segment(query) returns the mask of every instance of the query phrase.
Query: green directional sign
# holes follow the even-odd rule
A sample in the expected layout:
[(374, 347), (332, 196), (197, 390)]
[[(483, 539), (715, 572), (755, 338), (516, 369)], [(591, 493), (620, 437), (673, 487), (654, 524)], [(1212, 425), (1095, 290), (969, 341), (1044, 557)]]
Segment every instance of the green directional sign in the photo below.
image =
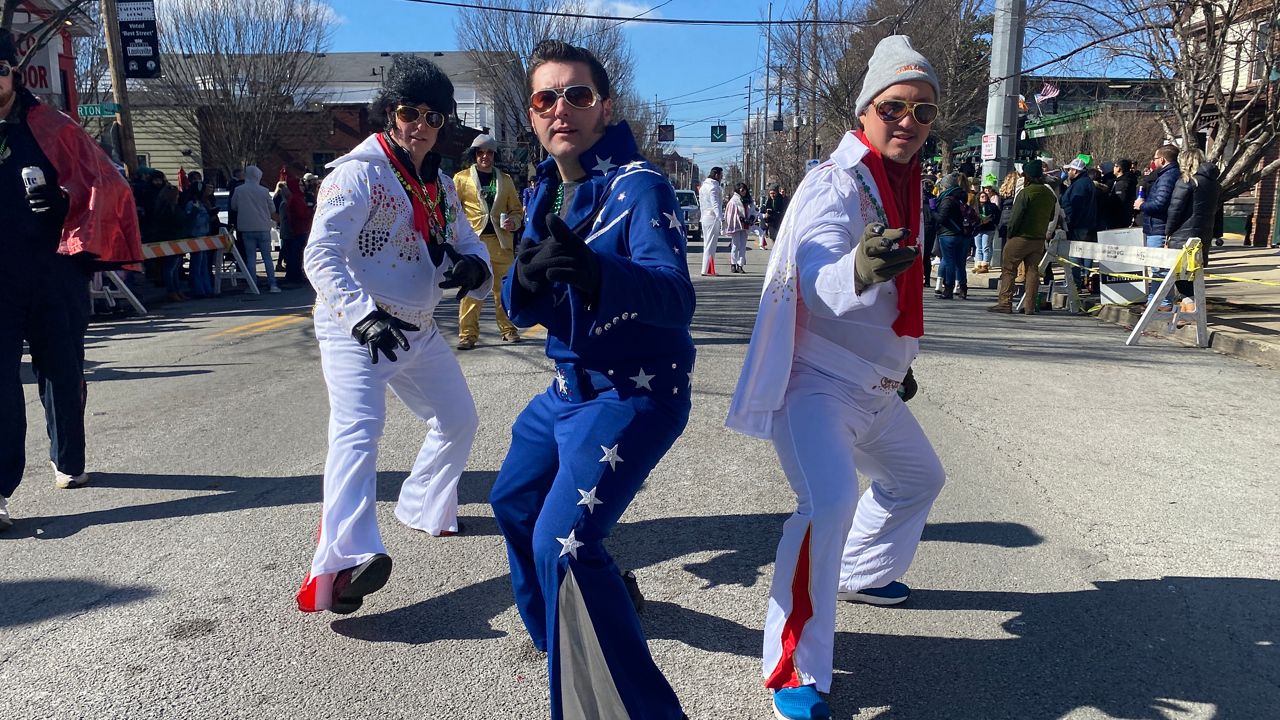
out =
[(78, 115), (82, 118), (97, 117), (108, 117), (113, 116), (120, 111), (120, 105), (113, 103), (102, 103), (98, 104), (82, 104), (78, 106), (77, 111)]
[(727, 129), (725, 125), (713, 125), (711, 129), (711, 142), (727, 142)]

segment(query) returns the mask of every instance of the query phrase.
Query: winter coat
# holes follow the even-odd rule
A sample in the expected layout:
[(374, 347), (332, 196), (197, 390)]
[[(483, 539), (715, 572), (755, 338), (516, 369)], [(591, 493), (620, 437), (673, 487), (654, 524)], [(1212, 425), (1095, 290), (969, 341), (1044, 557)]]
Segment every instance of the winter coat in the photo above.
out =
[(1145, 198), (1141, 210), (1143, 217), (1143, 231), (1146, 236), (1162, 236), (1167, 235), (1166, 229), (1169, 206), (1173, 191), (1180, 175), (1180, 166), (1175, 162), (1166, 165), (1156, 172), (1149, 191), (1145, 193)]
[(1195, 237), (1207, 242), (1214, 236), (1215, 219), (1220, 207), (1221, 186), (1219, 180), (1219, 169), (1213, 163), (1205, 162), (1199, 166), (1190, 183), (1179, 178), (1172, 193), (1166, 222), (1167, 238), (1185, 241)]
[(1112, 183), (1110, 191), (1111, 207), (1109, 221), (1111, 229), (1131, 227), (1133, 221), (1133, 207), (1136, 197), (1138, 182), (1138, 174), (1131, 171), (1117, 176)]
[(939, 198), (935, 213), (939, 236), (954, 236), (967, 237), (964, 227), (963, 213), (960, 206), (965, 200), (966, 194), (958, 187), (952, 187), (943, 192)]
[(747, 212), (740, 195), (735, 192), (726, 205), (724, 211), (724, 232), (727, 234), (746, 231), (748, 227), (747, 216)]
[(1082, 239), (1098, 229), (1094, 184), (1088, 176), (1081, 174), (1071, 183), (1059, 199), (1067, 220), (1067, 229), (1072, 239)]

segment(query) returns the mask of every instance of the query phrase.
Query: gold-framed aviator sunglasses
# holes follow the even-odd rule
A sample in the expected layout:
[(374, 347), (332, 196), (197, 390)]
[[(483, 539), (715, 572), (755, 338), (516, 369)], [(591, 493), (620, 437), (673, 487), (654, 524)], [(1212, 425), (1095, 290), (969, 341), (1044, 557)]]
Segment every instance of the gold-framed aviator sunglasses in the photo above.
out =
[(552, 110), (560, 97), (564, 97), (568, 104), (577, 109), (588, 109), (595, 106), (600, 98), (594, 89), (585, 85), (574, 85), (562, 88), (554, 88), (542, 89), (531, 94), (529, 102), (530, 108), (536, 112), (543, 113)]
[(425, 119), (426, 124), (433, 129), (440, 129), (445, 123), (446, 116), (442, 113), (437, 111), (431, 110), (424, 111), (415, 106), (403, 105), (398, 105), (395, 109), (395, 113), (397, 118), (404, 123), (411, 124), (419, 121)]
[(939, 115), (939, 106), (933, 103), (911, 102), (896, 100), (882, 100), (874, 104), (877, 115), (880, 119), (886, 122), (896, 122), (902, 120), (909, 112), (920, 125), (931, 125)]

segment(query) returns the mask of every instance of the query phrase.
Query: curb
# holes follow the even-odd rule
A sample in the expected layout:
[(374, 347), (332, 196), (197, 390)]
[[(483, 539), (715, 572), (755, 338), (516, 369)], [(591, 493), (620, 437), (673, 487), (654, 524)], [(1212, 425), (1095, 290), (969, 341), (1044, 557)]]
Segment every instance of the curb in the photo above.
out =
[[(1213, 315), (1209, 319), (1209, 350), (1239, 358), (1268, 368), (1280, 370), (1280, 344), (1259, 340), (1249, 335), (1233, 331), (1215, 329)], [(1121, 326), (1131, 330), (1136, 323), (1141, 313), (1130, 308), (1117, 305), (1102, 305), (1096, 317), (1101, 321)], [(1195, 325), (1186, 325), (1171, 333), (1167, 333), (1167, 323), (1152, 322), (1145, 334), (1172, 340), (1191, 347), (1196, 347)]]

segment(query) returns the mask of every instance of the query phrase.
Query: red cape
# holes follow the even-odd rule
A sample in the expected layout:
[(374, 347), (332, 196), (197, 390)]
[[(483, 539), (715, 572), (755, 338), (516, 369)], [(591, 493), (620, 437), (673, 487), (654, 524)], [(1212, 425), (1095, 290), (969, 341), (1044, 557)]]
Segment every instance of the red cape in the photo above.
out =
[(57, 171), (59, 182), (69, 193), (69, 207), (58, 252), (67, 255), (85, 255), (97, 264), (116, 267), (140, 263), (142, 255), (138, 217), (130, 186), (90, 136), (71, 118), (43, 103), (37, 103), (28, 110), (27, 121), (37, 143)]

